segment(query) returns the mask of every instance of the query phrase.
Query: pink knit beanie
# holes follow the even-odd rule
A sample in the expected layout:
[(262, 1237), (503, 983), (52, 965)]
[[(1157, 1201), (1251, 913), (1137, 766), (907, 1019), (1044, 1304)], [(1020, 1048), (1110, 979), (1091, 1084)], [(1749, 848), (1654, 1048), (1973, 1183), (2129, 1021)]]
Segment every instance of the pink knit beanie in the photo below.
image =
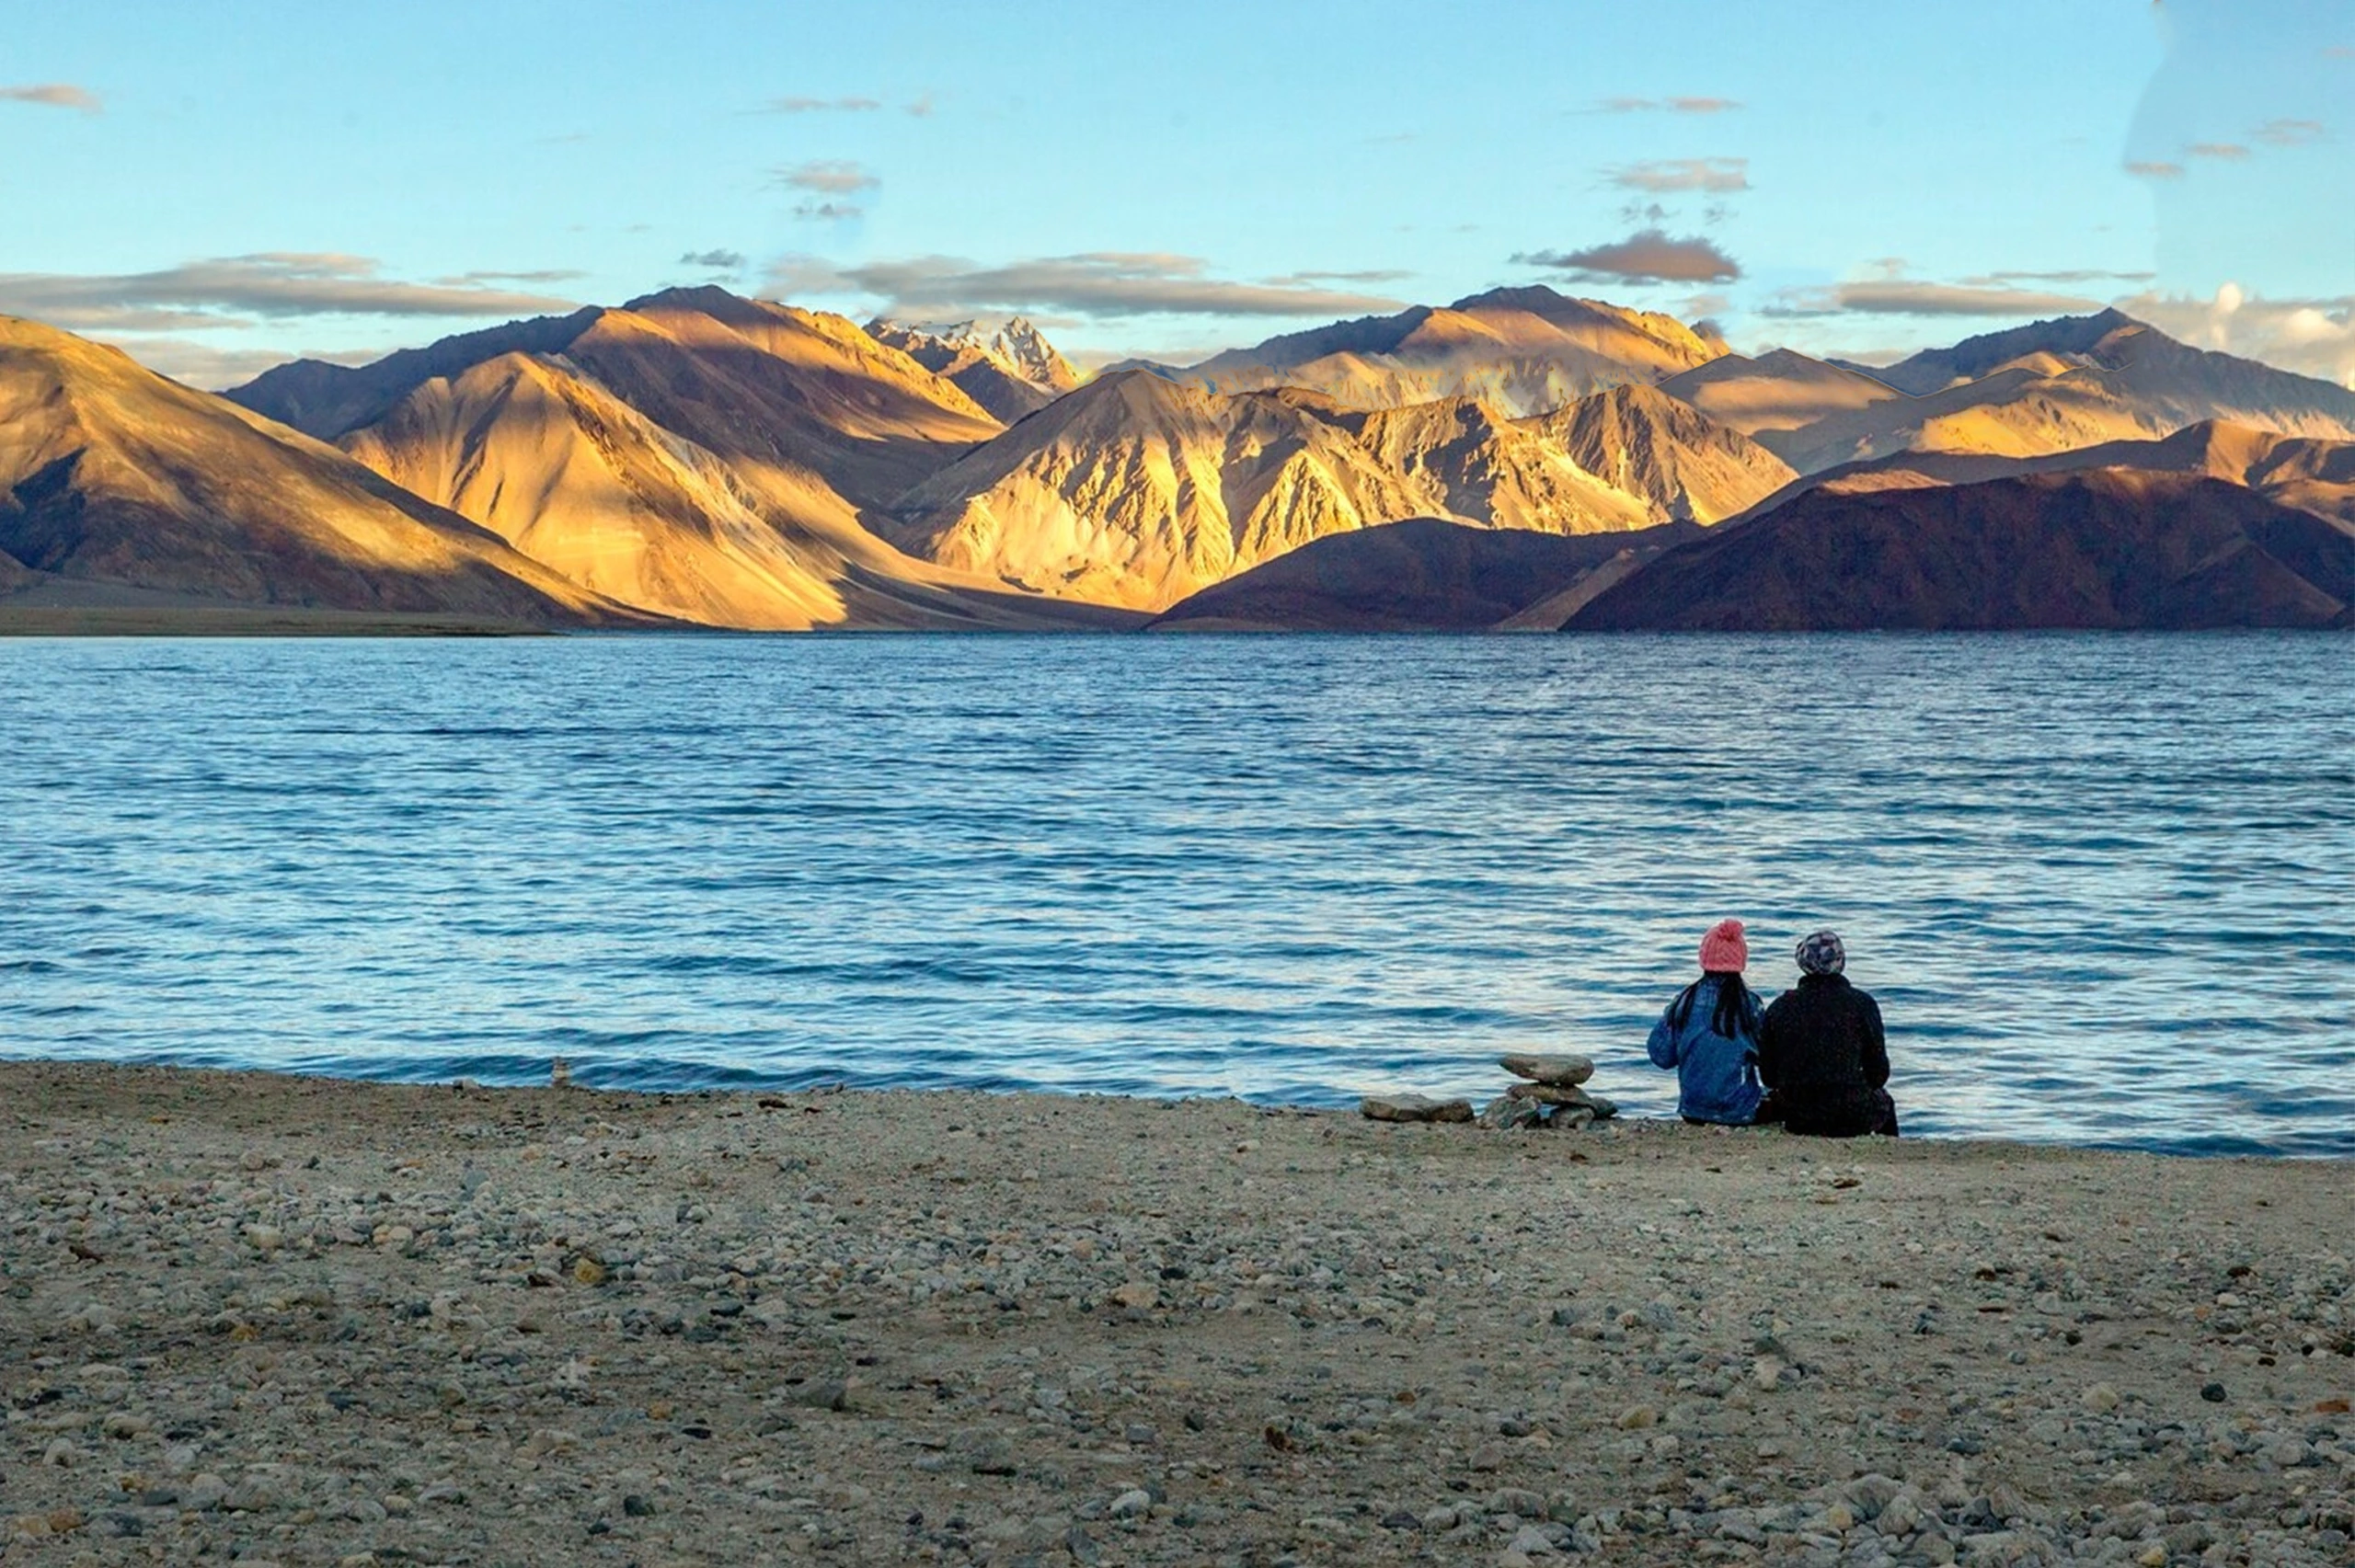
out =
[(1728, 918), (1712, 928), (1703, 939), (1700, 948), (1700, 965), (1705, 973), (1739, 973), (1747, 967), (1747, 950), (1742, 921)]

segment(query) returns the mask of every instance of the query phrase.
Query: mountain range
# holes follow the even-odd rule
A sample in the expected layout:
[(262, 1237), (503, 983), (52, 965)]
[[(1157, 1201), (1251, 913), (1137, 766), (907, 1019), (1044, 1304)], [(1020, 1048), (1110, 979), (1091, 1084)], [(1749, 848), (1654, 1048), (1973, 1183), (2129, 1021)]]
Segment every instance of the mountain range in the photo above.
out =
[(1747, 439), (1647, 388), (1617, 388), (1537, 418), (1512, 419), (1481, 398), (1463, 396), (1373, 410), (1346, 409), (1324, 395), (1291, 387), (1223, 396), (1140, 371), (1109, 372), (949, 464), (900, 499), (881, 526), (910, 553), (1028, 589), (1155, 610), (1318, 538), (1407, 519), (1432, 517), (1484, 527), (1567, 534), (1620, 532), (1673, 521), (1710, 521), (1737, 512), (1792, 477), (1791, 470)]
[(2111, 441), (2031, 457), (1908, 451), (1799, 476), (1751, 509), (1752, 515), (1766, 513), (1810, 489), (1845, 494), (1969, 483), (2004, 477), (2112, 468), (2206, 476), (2246, 487), (2289, 506), (2355, 524), (2355, 442), (2287, 436), (2216, 418), (2193, 424), (2156, 440)]
[(1472, 295), (1445, 307), (1418, 306), (1393, 315), (1366, 317), (1268, 339), (1254, 348), (1226, 351), (1189, 368), (1149, 367), (1176, 380), (1220, 394), (1296, 386), (1322, 393), (1345, 408), (1380, 408), (1465, 396), (1483, 398), (1511, 418), (1547, 413), (1589, 394), (1632, 383), (1648, 384), (1725, 354), (1723, 339), (1667, 316), (1569, 296), (1538, 284)]
[(2028, 457), (2114, 441), (2158, 439), (2195, 423), (2219, 418), (2296, 436), (2355, 440), (2355, 392), (2227, 355), (2192, 349), (2113, 310), (1964, 340), (1953, 349), (1920, 354), (1878, 372), (1893, 395), (1833, 412), (1787, 431), (1760, 432), (1761, 441), (1803, 473), (1907, 450)]
[(740, 628), (1032, 626), (1106, 624), (1086, 608), (1038, 600), (904, 555), (860, 523), (865, 505), (900, 493), (1003, 425), (961, 388), (843, 318), (695, 288), (467, 338), (352, 370), (299, 365), (278, 370), (228, 395), (233, 400), (329, 436), (380, 474), (466, 517), (583, 584), (667, 618)]
[[(1165, 619), (1281, 624), (1289, 601), (1305, 624), (1463, 624), (1527, 590), (1499, 622), (1628, 624), (1697, 558), (1792, 560), (1793, 578), (1855, 577), (1835, 514), (1889, 547), (1890, 518), (2002, 539), (2024, 573), (2072, 508), (2144, 512), (2150, 541), (2213, 541), (2182, 521), (2225, 493), (2344, 527), (2355, 514), (2355, 392), (2182, 344), (2114, 312), (2035, 324), (1872, 368), (1776, 350), (1746, 358), (1705, 328), (1542, 288), (1504, 290), (1277, 338), (1187, 367), (1133, 366), (1083, 379), (1031, 322), (867, 323), (701, 287), (465, 334), (355, 367), (296, 361), (217, 397), (155, 377), (116, 352), (33, 323), (0, 319), (0, 624), (14, 605), (86, 601), (455, 618), (528, 626), (1108, 628)], [(2243, 616), (2324, 624), (2340, 593), (2324, 537), (2277, 560), (2319, 599), (2185, 578)], [(2012, 499), (1941, 512), (1926, 493), (1992, 486)], [(1795, 589), (1766, 619), (1836, 614)], [(2232, 514), (2264, 552), (2292, 526)], [(1396, 615), (1364, 601), (1385, 573), (1401, 585)], [(2047, 612), (1972, 578), (2010, 615)], [(1505, 535), (1603, 541), (1569, 552)], [(1950, 604), (1936, 624), (1979, 624)], [(2146, 583), (2118, 602), (2154, 605)]]

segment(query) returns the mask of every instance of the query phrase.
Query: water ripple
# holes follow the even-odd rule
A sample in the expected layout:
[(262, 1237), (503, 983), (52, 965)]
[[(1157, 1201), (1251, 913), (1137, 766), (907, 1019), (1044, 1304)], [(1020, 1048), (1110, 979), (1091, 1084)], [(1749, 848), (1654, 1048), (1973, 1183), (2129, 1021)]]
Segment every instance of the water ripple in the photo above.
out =
[(1606, 1088), (1637, 1114), (1668, 1114), (1674, 1087), (1643, 1059), (1642, 1035), (1717, 916), (1752, 922), (1755, 984), (1780, 986), (1799, 933), (1834, 924), (1890, 1019), (1899, 1094), (1911, 1129), (2213, 1153), (2355, 1154), (2354, 667), (2343, 640), (2288, 635), (1578, 639), (616, 638), (498, 642), (50, 642), (0, 644), (0, 1053), (294, 1069), (405, 1080), (539, 1081), (560, 1054), (587, 1083), (648, 1088), (913, 1082), (1337, 1103), (1375, 1088), (1489, 1089), (1497, 1050), (1558, 1044), (1594, 1053)]

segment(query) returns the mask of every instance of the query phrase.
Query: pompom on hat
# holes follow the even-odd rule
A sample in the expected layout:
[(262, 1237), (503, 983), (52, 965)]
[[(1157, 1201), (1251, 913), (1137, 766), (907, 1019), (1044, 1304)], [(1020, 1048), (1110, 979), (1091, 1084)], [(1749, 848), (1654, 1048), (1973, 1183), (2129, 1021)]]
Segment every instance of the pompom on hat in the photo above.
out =
[(1797, 961), (1804, 973), (1815, 975), (1839, 975), (1844, 968), (1844, 947), (1839, 936), (1830, 930), (1820, 930), (1800, 942), (1797, 950)]
[(1717, 923), (1703, 938), (1699, 952), (1701, 967), (1705, 973), (1739, 973), (1746, 968), (1748, 955), (1742, 921), (1728, 918)]

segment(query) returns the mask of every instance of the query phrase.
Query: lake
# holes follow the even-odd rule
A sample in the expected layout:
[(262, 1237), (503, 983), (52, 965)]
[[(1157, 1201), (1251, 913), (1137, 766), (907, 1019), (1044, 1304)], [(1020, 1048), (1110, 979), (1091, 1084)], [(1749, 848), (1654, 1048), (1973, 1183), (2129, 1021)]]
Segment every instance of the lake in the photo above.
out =
[(1579, 1049), (1628, 1115), (1672, 1115), (1675, 1082), (1644, 1059), (1643, 1037), (1721, 915), (1751, 923), (1752, 986), (1780, 990), (1798, 936), (1832, 925), (1885, 1013), (1907, 1131), (2220, 1153), (2355, 1154), (2355, 640), (2327, 635), (1603, 637), (621, 636), (509, 640), (19, 640), (0, 643), (0, 1054), (269, 1068), (395, 1079), (545, 1082), (556, 1056), (596, 1087), (959, 1085), (1340, 1104), (1376, 1089), (1493, 1094), (1502, 1049)]

